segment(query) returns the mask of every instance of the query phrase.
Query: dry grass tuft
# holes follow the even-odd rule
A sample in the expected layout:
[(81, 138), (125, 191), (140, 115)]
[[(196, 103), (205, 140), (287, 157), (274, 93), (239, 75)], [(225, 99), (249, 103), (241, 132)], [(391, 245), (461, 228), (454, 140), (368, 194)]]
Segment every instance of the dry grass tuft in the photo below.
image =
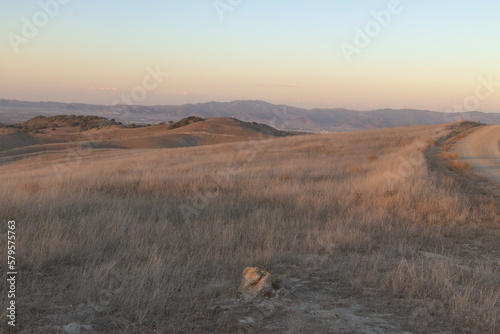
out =
[(447, 150), (443, 150), (440, 155), (441, 158), (447, 161), (448, 168), (451, 170), (456, 171), (471, 171), (473, 170), (472, 166), (468, 163), (460, 159), (460, 157), (455, 153)]
[(441, 158), (444, 159), (448, 160), (449, 159), (459, 159), (459, 156), (456, 154), (452, 152), (448, 151), (443, 151), (441, 154)]
[(471, 171), (473, 170), (472, 166), (468, 163), (464, 161), (460, 160), (453, 160), (448, 162), (448, 165), (451, 170), (460, 171)]

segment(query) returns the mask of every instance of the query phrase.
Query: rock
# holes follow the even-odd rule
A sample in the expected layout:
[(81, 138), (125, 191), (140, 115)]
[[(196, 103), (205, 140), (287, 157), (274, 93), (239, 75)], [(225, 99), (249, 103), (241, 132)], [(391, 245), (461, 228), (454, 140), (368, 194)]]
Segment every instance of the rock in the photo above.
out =
[(239, 320), (240, 323), (249, 324), (251, 324), (255, 322), (255, 320), (251, 317), (246, 317), (243, 319)]
[(63, 327), (63, 333), (68, 334), (80, 334), (81, 332), (81, 328), (80, 324), (76, 323), (71, 323)]
[(67, 334), (75, 334), (88, 333), (92, 333), (93, 329), (92, 325), (84, 325), (74, 322), (69, 324), (62, 327), (62, 333)]
[(277, 291), (280, 287), (279, 281), (272, 277), (270, 273), (260, 269), (256, 267), (248, 267), (243, 270), (242, 282), (239, 289), (242, 295), (245, 300), (250, 300), (260, 296), (269, 298), (275, 296)]

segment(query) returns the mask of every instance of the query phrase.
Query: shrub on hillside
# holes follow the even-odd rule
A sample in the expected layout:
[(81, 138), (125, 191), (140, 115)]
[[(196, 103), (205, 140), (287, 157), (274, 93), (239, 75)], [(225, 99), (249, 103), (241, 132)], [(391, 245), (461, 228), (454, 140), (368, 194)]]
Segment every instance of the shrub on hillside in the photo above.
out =
[(98, 129), (113, 125), (121, 125), (121, 123), (114, 120), (115, 119), (109, 120), (105, 118), (97, 116), (87, 116), (65, 115), (59, 115), (46, 117), (46, 116), (39, 115), (25, 122), (16, 124), (14, 127), (19, 128), (24, 132), (36, 132), (42, 129), (52, 128), (53, 129), (60, 126), (80, 127), (80, 131), (85, 131), (93, 129)]
[(202, 121), (206, 120), (205, 119), (195, 116), (191, 116), (184, 118), (177, 122), (169, 122), (169, 129), (173, 129), (178, 128), (194, 123)]

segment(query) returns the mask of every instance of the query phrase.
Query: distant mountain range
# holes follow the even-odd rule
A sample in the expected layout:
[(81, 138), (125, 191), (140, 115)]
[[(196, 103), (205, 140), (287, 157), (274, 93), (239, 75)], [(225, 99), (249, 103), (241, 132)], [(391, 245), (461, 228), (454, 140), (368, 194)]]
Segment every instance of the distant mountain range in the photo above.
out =
[(195, 104), (151, 106), (129, 105), (118, 105), (110, 106), (75, 103), (41, 102), (30, 102), (14, 100), (0, 100), (0, 123), (12, 124), (24, 121), (34, 116), (39, 115), (49, 116), (62, 114), (93, 115), (104, 117), (126, 123), (156, 123), (166, 121), (177, 121), (188, 116), (213, 117), (232, 117), (245, 121), (263, 123), (279, 129), (316, 132), (323, 131), (333, 132), (394, 127), (412, 125), (426, 125), (447, 123), (458, 120), (468, 120), (491, 124), (500, 124), (500, 113), (467, 112), (463, 113), (447, 113), (424, 110), (402, 109), (382, 109), (370, 111), (362, 111), (343, 109), (306, 109), (282, 105), (276, 105), (258, 100), (243, 100), (228, 102), (211, 102)]

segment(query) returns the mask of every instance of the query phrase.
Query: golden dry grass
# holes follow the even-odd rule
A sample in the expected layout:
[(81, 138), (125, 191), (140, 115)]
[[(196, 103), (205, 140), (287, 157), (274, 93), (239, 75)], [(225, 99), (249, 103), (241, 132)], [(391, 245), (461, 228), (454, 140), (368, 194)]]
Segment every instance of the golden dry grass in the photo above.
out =
[(449, 151), (444, 151), (443, 153), (442, 151), (441, 157), (444, 159), (457, 159), (460, 157), (457, 154)]
[(441, 154), (441, 158), (447, 160), (447, 164), (450, 169), (454, 171), (472, 171), (473, 169), (471, 165), (468, 162), (461, 160), (459, 156), (455, 153), (448, 151), (443, 151)]
[(468, 163), (464, 161), (460, 160), (451, 160), (453, 161), (449, 161), (448, 164), (449, 168), (456, 171), (471, 171), (473, 170), (472, 166)]
[[(73, 161), (62, 153), (50, 155), (44, 160), (32, 158), (0, 166), (1, 220), (14, 219), (18, 222), (18, 253), (23, 280), (20, 300), (33, 305), (47, 304), (43, 277), (52, 279), (54, 293), (48, 297), (75, 304), (89, 301), (106, 306), (106, 312), (115, 324), (133, 323), (142, 331), (157, 327), (170, 332), (190, 332), (195, 324), (212, 322), (202, 313), (230, 286), (237, 288), (241, 270), (249, 265), (270, 268), (281, 262), (301, 264), (309, 254), (332, 254), (323, 265), (335, 280), (357, 291), (368, 288), (407, 300), (414, 319), (435, 314), (453, 331), (492, 333), (499, 331), (498, 264), (491, 258), (468, 255), (463, 247), (473, 235), (482, 236), (496, 219), (494, 203), (484, 202), (479, 208), (468, 194), (462, 192), (456, 179), (428, 169), (424, 155), (427, 145), (448, 131), (438, 126), (418, 126), (406, 128), (338, 134), (301, 136), (263, 141), (178, 149), (92, 150)], [(54, 174), (53, 166), (62, 163), (71, 170), (59, 178)]]

